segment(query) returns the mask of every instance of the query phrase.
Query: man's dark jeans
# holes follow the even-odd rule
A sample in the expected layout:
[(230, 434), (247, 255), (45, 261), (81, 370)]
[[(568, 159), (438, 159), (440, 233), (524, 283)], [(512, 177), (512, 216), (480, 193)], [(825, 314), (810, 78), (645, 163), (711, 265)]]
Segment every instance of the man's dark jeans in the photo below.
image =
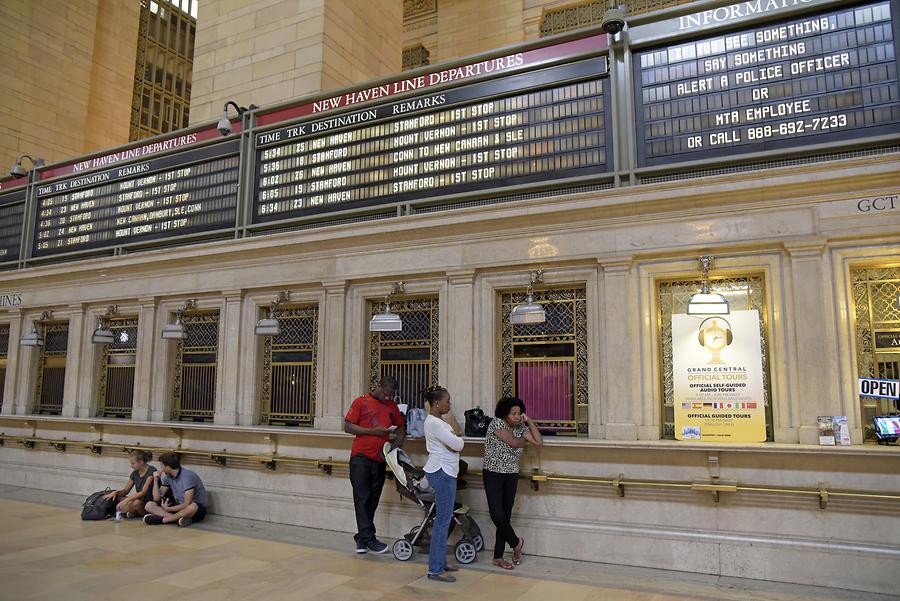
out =
[(374, 523), (374, 518), (379, 502), (385, 480), (386, 464), (372, 460), (362, 455), (355, 455), (350, 459), (349, 470), (350, 479), (353, 490), (353, 496), (358, 533), (354, 538), (359, 542), (367, 543), (374, 539), (376, 531)]

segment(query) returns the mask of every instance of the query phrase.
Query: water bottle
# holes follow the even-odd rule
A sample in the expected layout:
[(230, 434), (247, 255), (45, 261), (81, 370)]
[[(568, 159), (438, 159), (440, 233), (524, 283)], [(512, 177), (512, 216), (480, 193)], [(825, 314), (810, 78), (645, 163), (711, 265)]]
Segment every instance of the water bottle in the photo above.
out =
[(122, 512), (117, 510), (115, 514), (115, 521), (117, 522), (121, 521), (122, 517)]

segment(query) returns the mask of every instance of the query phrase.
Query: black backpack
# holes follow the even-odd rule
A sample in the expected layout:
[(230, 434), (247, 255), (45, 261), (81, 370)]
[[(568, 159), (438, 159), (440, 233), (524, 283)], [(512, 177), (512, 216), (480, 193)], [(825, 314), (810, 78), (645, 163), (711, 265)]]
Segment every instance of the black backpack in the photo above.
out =
[(479, 406), (464, 412), (465, 420), (465, 435), (471, 437), (485, 437), (491, 420), (491, 417), (485, 415), (483, 411)]
[(81, 516), (81, 520), (102, 520), (106, 519), (114, 514), (116, 505), (116, 499), (108, 500), (103, 497), (114, 491), (108, 488), (103, 491), (95, 492), (88, 496), (83, 505)]

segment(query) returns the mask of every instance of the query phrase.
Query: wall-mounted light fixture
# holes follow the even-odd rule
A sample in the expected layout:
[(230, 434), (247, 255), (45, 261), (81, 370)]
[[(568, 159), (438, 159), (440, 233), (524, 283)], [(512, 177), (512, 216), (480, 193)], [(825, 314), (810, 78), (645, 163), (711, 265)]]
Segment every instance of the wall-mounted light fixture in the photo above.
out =
[(538, 270), (530, 272), (530, 280), (527, 291), (526, 303), (517, 305), (512, 310), (510, 316), (510, 323), (515, 324), (531, 324), (544, 323), (546, 320), (546, 313), (542, 305), (535, 303), (533, 298), (535, 285), (543, 282), (543, 270)]
[(22, 336), (19, 342), (20, 346), (29, 347), (43, 347), (45, 342), (44, 338), (38, 331), (38, 326), (49, 320), (52, 316), (52, 311), (43, 311), (40, 318), (33, 320), (31, 332)]
[(196, 299), (190, 299), (185, 301), (183, 307), (176, 311), (176, 319), (174, 323), (165, 324), (161, 335), (162, 339), (171, 340), (182, 340), (186, 338), (186, 333), (183, 325), (181, 321), (182, 316), (185, 311), (192, 309), (196, 307)]
[(268, 316), (257, 321), (254, 334), (262, 336), (277, 336), (281, 334), (280, 322), (275, 316), (275, 309), (283, 302), (289, 300), (290, 295), (290, 291), (280, 291), (277, 298), (271, 302), (269, 307)]
[(228, 109), (229, 105), (234, 107), (238, 114), (238, 117), (242, 117), (246, 111), (260, 108), (252, 103), (249, 107), (244, 107), (240, 106), (233, 101), (228, 101), (224, 104), (223, 111), (223, 115), (218, 122), (217, 128), (222, 136), (227, 136), (232, 133), (232, 129), (230, 120), (228, 117)]
[(27, 175), (30, 170), (26, 170), (22, 165), (22, 160), (27, 158), (32, 164), (32, 169), (44, 166), (44, 159), (40, 158), (34, 159), (28, 155), (21, 155), (16, 161), (14, 166), (9, 171), (10, 175), (14, 177), (22, 177)]
[(698, 258), (700, 263), (702, 278), (702, 291), (691, 296), (688, 302), (687, 310), (687, 314), (692, 315), (728, 315), (730, 311), (728, 300), (718, 293), (711, 293), (709, 287), (709, 272), (714, 263), (714, 256), (702, 256)]
[(109, 344), (114, 342), (114, 334), (109, 328), (109, 318), (118, 312), (118, 305), (113, 304), (108, 306), (105, 314), (98, 316), (98, 323), (96, 328), (92, 335), (91, 342), (95, 344)]
[(402, 331), (402, 321), (399, 315), (391, 312), (390, 302), (394, 295), (405, 292), (405, 281), (393, 282), (391, 290), (385, 297), (385, 308), (383, 312), (373, 316), (369, 324), (369, 330), (373, 332), (392, 331)]

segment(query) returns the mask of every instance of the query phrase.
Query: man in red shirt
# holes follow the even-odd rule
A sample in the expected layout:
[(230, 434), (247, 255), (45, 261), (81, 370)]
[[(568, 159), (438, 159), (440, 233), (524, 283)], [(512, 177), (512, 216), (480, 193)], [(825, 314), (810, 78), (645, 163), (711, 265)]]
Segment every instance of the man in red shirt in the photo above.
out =
[(391, 432), (395, 434), (394, 447), (401, 446), (405, 438), (405, 422), (394, 399), (397, 387), (397, 380), (391, 376), (384, 376), (375, 390), (354, 400), (345, 417), (344, 431), (356, 436), (351, 449), (350, 474), (358, 532), (354, 537), (356, 544), (356, 552), (361, 554), (370, 551), (383, 554), (389, 547), (376, 539), (374, 518), (385, 480), (386, 465), (382, 452), (384, 443), (389, 441)]

